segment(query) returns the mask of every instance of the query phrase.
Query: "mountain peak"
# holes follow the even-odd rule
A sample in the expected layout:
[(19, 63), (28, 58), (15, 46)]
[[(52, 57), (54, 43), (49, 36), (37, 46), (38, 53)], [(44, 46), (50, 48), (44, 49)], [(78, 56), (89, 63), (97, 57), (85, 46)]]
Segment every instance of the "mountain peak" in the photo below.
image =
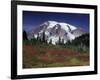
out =
[(74, 26), (67, 23), (54, 21), (49, 20), (45, 22), (38, 27), (34, 30), (32, 32), (34, 33), (30, 33), (35, 36), (39, 35), (40, 38), (44, 37), (43, 36), (44, 31), (45, 33), (45, 37), (48, 43), (52, 40), (52, 44), (56, 45), (54, 44), (58, 43), (60, 37), (62, 41), (63, 39), (64, 43), (65, 43), (70, 40), (70, 41), (74, 39), (78, 36), (80, 36), (85, 33), (80, 30), (77, 30), (78, 28)]
[[(43, 24), (48, 25), (48, 29), (51, 28), (55, 27), (57, 25), (60, 25), (62, 29), (66, 30), (67, 32), (70, 28), (70, 30), (74, 30), (78, 28), (67, 23), (54, 21), (48, 20), (48, 21), (43, 23)], [(57, 27), (58, 27), (59, 26), (57, 26)]]

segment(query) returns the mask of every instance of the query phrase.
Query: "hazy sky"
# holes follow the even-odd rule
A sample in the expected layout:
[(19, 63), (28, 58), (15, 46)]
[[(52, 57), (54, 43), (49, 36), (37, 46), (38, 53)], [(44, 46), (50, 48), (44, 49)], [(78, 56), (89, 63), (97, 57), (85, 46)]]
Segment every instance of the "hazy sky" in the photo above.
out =
[(89, 32), (89, 14), (82, 14), (76, 13), (78, 14), (74, 13), (62, 13), (48, 12), (41, 12), (27, 11), (23, 11), (23, 29), (25, 29), (27, 31), (33, 30), (32, 29), (37, 27), (44, 22), (50, 20), (52, 21), (63, 22), (70, 24), (74, 26), (82, 28), (86, 31)]

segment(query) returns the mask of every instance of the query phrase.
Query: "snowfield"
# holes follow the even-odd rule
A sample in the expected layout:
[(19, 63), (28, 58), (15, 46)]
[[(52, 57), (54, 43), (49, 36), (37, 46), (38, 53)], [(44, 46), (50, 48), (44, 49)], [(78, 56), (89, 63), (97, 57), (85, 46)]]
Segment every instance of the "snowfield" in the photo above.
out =
[[(59, 40), (60, 37), (62, 42), (63, 39), (64, 43), (68, 42), (66, 41), (70, 41), (74, 40), (77, 36), (81, 36), (84, 32), (83, 32), (80, 30), (75, 26), (71, 25), (67, 23), (54, 21), (47, 21), (45, 22), (38, 27), (42, 27), (40, 28), (39, 29), (37, 33), (34, 32), (38, 29), (31, 31), (35, 33), (30, 33), (33, 35), (34, 35), (35, 38), (37, 38), (38, 33), (39, 35), (39, 37), (42, 38), (43, 36), (43, 32), (45, 32), (46, 40), (48, 43), (52, 40), (52, 44), (55, 45), (56, 45), (56, 44)], [(76, 31), (78, 32), (75, 32)]]

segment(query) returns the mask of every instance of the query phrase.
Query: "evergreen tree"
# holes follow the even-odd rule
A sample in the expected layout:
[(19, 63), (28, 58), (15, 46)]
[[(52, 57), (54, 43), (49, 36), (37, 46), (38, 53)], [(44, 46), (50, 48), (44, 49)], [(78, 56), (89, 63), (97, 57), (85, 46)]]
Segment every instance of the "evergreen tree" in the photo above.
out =
[(27, 39), (27, 34), (25, 30), (23, 32), (23, 40), (27, 40), (28, 38)]
[(33, 33), (33, 38), (35, 38), (34, 34)]
[(58, 44), (61, 45), (61, 38), (59, 36), (59, 39)]
[(43, 33), (42, 41), (45, 42), (46, 42), (45, 35), (45, 30)]
[(39, 32), (37, 35), (37, 40), (39, 40)]
[(85, 46), (89, 47), (89, 34), (85, 34), (83, 35), (78, 37), (72, 41), (72, 44), (75, 45), (79, 45), (82, 46), (80, 45)]
[(61, 43), (64, 44), (64, 40), (63, 38)]
[(67, 45), (71, 45), (71, 43), (69, 39), (66, 43)]
[(51, 38), (49, 44), (52, 44), (52, 40)]

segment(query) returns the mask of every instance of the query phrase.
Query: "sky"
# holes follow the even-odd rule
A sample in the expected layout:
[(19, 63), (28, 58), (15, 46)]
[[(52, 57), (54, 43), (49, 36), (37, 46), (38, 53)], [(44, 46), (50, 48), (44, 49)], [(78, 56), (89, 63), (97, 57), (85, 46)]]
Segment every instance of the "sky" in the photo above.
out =
[(37, 27), (43, 23), (47, 21), (54, 21), (67, 23), (72, 25), (83, 29), (84, 31), (89, 32), (89, 14), (85, 14), (75, 13), (63, 13), (49, 12), (43, 12), (29, 11), (23, 11), (23, 29), (27, 31), (27, 32), (32, 30), (33, 29)]

